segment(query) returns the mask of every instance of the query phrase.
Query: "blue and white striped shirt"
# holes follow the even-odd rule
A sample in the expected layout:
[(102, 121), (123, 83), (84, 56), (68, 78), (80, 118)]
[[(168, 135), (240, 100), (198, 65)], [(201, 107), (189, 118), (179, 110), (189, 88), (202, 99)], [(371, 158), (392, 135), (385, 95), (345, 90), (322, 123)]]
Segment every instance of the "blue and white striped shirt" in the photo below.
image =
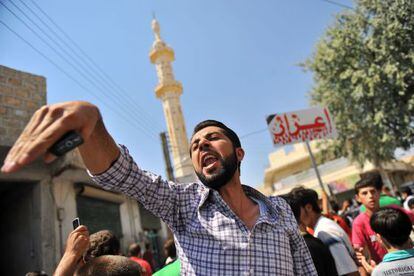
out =
[(314, 265), (307, 247), (298, 229), (297, 223), (289, 206), (284, 200), (278, 197), (266, 197), (251, 187), (243, 186), (246, 195), (265, 205), (254, 227), (250, 231), (230, 208), (217, 192), (199, 183), (181, 184), (165, 181), (159, 176), (139, 168), (133, 160), (125, 147), (121, 145), (121, 154), (117, 161), (105, 172), (99, 175), (93, 176), (94, 181), (105, 189), (121, 192), (136, 199), (148, 210), (165, 221), (174, 234), (178, 253), (181, 263), (181, 275), (188, 275), (317, 275)]

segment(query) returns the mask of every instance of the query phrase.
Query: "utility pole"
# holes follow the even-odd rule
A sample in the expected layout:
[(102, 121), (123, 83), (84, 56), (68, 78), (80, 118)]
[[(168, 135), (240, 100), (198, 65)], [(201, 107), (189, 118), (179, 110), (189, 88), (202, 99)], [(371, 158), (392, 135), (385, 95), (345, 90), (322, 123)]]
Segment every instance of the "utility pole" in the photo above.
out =
[[(173, 170), (170, 157), (170, 153), (167, 138), (167, 133), (165, 132), (161, 132), (160, 135), (162, 146), (165, 163), (166, 169), (167, 177), (169, 181), (175, 181), (174, 176)], [(166, 227), (167, 231), (167, 234), (169, 239), (173, 238), (173, 234), (170, 228), (168, 227)]]
[(163, 152), (166, 168), (167, 177), (169, 181), (174, 181), (174, 177), (173, 170), (171, 162), (169, 149), (167, 140), (167, 136), (166, 132), (161, 132), (160, 135), (162, 146)]

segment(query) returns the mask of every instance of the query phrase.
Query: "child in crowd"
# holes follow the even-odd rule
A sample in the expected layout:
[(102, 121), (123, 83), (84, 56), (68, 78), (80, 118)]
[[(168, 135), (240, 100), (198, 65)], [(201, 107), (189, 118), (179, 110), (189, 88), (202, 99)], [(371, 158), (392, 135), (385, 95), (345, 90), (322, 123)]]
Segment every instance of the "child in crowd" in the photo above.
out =
[(378, 240), (388, 253), (384, 257), (382, 262), (376, 266), (371, 262), (371, 267), (363, 260), (368, 271), (372, 270), (372, 276), (379, 276), (385, 275), (389, 276), (400, 275), (414, 275), (414, 251), (412, 241), (409, 236), (412, 230), (412, 225), (409, 216), (404, 212), (402, 210), (389, 207), (386, 207), (373, 214), (370, 220), (371, 227), (375, 232)]
[(355, 219), (352, 226), (352, 243), (356, 251), (361, 253), (368, 254), (369, 261), (372, 260), (376, 263), (379, 263), (387, 252), (378, 241), (375, 232), (372, 230), (369, 222), (371, 217), (379, 208), (379, 201), (381, 190), (377, 187), (375, 177), (371, 175), (358, 181), (355, 185), (355, 192), (357, 201), (361, 203), (365, 207), (366, 211), (359, 214)]

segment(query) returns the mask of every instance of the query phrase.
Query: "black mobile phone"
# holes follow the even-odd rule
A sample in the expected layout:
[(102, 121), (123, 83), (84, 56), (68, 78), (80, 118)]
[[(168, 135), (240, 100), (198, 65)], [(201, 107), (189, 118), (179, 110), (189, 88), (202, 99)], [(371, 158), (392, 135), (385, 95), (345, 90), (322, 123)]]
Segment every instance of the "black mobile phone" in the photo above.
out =
[(80, 222), (80, 220), (78, 216), (77, 218), (76, 218), (72, 221), (73, 227), (73, 229), (75, 229), (79, 226), (81, 225)]
[(73, 131), (69, 131), (64, 135), (56, 142), (49, 148), (49, 152), (50, 152), (56, 156), (61, 156), (63, 155), (67, 152), (75, 148), (80, 145), (84, 142), (81, 136), (77, 132)]

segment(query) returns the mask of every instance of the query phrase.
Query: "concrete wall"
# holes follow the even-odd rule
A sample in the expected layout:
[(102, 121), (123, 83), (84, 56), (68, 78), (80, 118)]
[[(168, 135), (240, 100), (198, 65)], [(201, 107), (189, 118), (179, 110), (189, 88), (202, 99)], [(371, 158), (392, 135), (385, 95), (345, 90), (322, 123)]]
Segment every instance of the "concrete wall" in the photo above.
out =
[(0, 65), (0, 145), (11, 146), (22, 131), (36, 109), (46, 104), (46, 79), (43, 77), (19, 71), (6, 67)]

